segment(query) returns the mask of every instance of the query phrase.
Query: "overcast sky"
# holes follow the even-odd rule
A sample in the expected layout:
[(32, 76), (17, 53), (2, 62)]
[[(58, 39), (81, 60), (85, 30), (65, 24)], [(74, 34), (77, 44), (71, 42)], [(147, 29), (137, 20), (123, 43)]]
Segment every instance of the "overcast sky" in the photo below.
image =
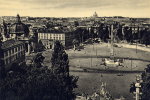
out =
[(149, 17), (150, 19), (150, 0), (0, 0), (0, 16), (15, 16), (18, 12), (20, 15), (21, 16), (34, 16), (57, 17), (88, 17), (92, 15), (95, 11), (97, 12), (99, 16), (117, 16), (136, 17)]

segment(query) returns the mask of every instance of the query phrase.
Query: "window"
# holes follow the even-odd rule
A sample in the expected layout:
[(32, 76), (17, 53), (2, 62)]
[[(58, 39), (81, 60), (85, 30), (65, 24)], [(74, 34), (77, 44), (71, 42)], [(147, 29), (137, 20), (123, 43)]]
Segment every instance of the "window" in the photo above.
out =
[(24, 49), (25, 49), (23, 44), (22, 46), (24, 51)]
[(11, 64), (11, 57), (9, 57), (9, 60)]
[(20, 45), (18, 48), (18, 51), (20, 51)]
[(22, 51), (22, 55), (24, 55), (24, 51)]
[(48, 34), (48, 39), (50, 39), (50, 34)]
[(20, 58), (21, 54), (20, 56), (20, 51), (18, 54), (18, 58)]
[(21, 50), (23, 50), (23, 45), (21, 45)]
[(18, 54), (17, 52), (16, 57), (18, 60)]
[(43, 39), (43, 34), (41, 32), (41, 39)]
[(14, 52), (15, 48), (12, 49), (12, 54), (14, 54)]
[(62, 36), (62, 40), (65, 40), (65, 38), (66, 37)]
[(5, 59), (5, 66), (7, 63), (7, 59)]
[(8, 52), (7, 50), (4, 54), (5, 58), (6, 57), (8, 56)]
[(23, 49), (21, 48), (23, 47), (19, 46), (20, 47), (20, 51)]
[(14, 61), (14, 56), (11, 56), (11, 60)]
[(46, 34), (44, 34), (44, 39), (46, 39)]
[(8, 65), (10, 62), (9, 57), (7, 60)]
[(17, 52), (17, 46), (15, 49), (15, 52)]
[(41, 34), (39, 32), (38, 36), (39, 40), (41, 38)]
[(41, 38), (41, 34), (39, 32), (38, 38), (40, 39)]
[(20, 48), (21, 46), (21, 50), (23, 50), (23, 46), (21, 44)]
[(20, 54), (22, 57), (23, 54), (21, 50)]
[(47, 35), (47, 39), (49, 39), (48, 36), (48, 32)]
[(11, 50), (7, 51), (9, 52), (9, 56), (11, 56)]
[(61, 40), (61, 37), (59, 37), (59, 40)]
[(7, 51), (8, 55), (9, 57), (10, 55), (10, 51), (9, 53), (10, 50)]

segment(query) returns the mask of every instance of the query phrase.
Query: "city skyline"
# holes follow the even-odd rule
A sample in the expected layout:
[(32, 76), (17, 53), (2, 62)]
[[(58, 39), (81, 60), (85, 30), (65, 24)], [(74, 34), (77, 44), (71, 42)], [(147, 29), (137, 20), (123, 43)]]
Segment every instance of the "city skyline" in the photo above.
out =
[(0, 0), (0, 16), (13, 16), (17, 14), (18, 13), (22, 16), (42, 17), (88, 17), (92, 15), (95, 11), (97, 12), (98, 16), (115, 16), (134, 17), (139, 17), (150, 18), (150, 12), (149, 14), (150, 8), (149, 6), (150, 2), (149, 0), (125, 0), (127, 1), (121, 0), (116, 0), (112, 2), (112, 0), (95, 0), (91, 1), (83, 0), (25, 0), (27, 1), (21, 0), (17, 0), (13, 1), (9, 0), (5, 1), (6, 0)]

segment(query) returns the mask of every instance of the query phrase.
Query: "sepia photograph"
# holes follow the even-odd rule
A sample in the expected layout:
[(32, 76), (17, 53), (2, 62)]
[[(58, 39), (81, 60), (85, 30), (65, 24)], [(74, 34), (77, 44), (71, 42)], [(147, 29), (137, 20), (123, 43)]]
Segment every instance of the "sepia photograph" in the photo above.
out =
[(150, 0), (0, 0), (0, 100), (150, 100)]

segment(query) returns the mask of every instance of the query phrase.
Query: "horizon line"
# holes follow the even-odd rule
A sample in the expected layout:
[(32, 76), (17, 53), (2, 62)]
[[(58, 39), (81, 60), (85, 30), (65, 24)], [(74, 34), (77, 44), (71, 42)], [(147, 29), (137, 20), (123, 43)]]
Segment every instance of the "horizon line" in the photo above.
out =
[[(92, 16), (67, 16), (69, 17), (65, 16), (32, 16), (24, 15), (19, 16), (22, 17), (43, 17), (56, 18), (90, 18), (91, 17), (92, 19)], [(96, 18), (107, 17), (118, 17), (131, 18), (150, 18), (150, 17), (137, 17), (139, 16), (135, 17), (131, 17), (125, 16), (116, 15), (114, 16), (99, 16)], [(16, 13), (16, 15), (11, 16), (13, 15), (0, 15), (0, 17), (14, 17), (19, 13)], [(19, 15), (20, 15), (21, 14), (19, 14)]]

